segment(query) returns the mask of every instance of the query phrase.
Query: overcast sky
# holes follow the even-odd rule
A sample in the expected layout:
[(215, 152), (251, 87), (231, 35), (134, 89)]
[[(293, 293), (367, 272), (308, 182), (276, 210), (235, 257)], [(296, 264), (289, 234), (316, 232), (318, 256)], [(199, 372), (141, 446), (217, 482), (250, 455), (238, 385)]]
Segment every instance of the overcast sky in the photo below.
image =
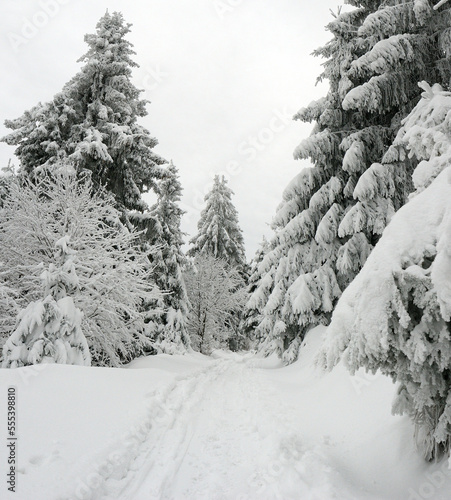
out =
[[(311, 56), (312, 51), (330, 40), (330, 34), (323, 28), (332, 18), (329, 8), (336, 12), (340, 0), (134, 0), (2, 0), (0, 9), (2, 73), (1, 81), (0, 136), (8, 131), (2, 126), (5, 118), (15, 118), (40, 101), (49, 101), (80, 68), (76, 60), (86, 52), (83, 34), (95, 32), (95, 25), (106, 9), (122, 11), (127, 22), (133, 24), (129, 37), (137, 54), (134, 59), (141, 67), (134, 72), (134, 84), (145, 91), (143, 96), (152, 102), (148, 106), (149, 115), (141, 121), (160, 142), (155, 151), (168, 160), (172, 159), (179, 169), (184, 192), (182, 206), (187, 211), (181, 227), (190, 237), (194, 235), (204, 196), (210, 187), (213, 175), (222, 174), (229, 178), (245, 239), (247, 254), (250, 259), (264, 234), (272, 234), (268, 226), (281, 199), (283, 188), (306, 164), (293, 160), (293, 149), (311, 130), (311, 125), (292, 121), (291, 116), (300, 109), (326, 93), (326, 84), (315, 86), (316, 79), (321, 71), (321, 60)], [(0, 144), (0, 164), (4, 166), (13, 153), (13, 148)]]

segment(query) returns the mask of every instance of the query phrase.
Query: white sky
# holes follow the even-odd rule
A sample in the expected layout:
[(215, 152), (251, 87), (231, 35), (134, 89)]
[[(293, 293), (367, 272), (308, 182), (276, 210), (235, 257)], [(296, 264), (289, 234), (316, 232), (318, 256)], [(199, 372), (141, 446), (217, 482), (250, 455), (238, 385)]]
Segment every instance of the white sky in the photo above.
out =
[[(5, 136), (4, 119), (17, 117), (38, 102), (49, 101), (80, 68), (76, 60), (86, 52), (83, 34), (95, 32), (95, 25), (106, 9), (122, 11), (126, 21), (133, 24), (129, 37), (137, 54), (134, 59), (141, 67), (134, 72), (134, 84), (145, 90), (144, 97), (150, 100), (147, 117), (141, 121), (160, 142), (154, 150), (168, 160), (172, 159), (179, 169), (184, 192), (182, 207), (187, 211), (181, 227), (190, 237), (194, 235), (204, 196), (215, 173), (228, 175), (244, 233), (247, 255), (251, 258), (264, 234), (272, 234), (268, 226), (281, 199), (282, 190), (304, 165), (293, 159), (293, 150), (311, 131), (312, 125), (292, 121), (290, 117), (302, 107), (325, 94), (326, 84), (314, 86), (323, 61), (311, 56), (312, 51), (331, 39), (324, 27), (332, 18), (329, 8), (336, 12), (341, 0), (138, 0), (2, 0), (0, 8), (0, 52), (2, 60), (0, 134)], [(0, 148), (0, 166), (5, 165), (15, 149), (1, 143)]]

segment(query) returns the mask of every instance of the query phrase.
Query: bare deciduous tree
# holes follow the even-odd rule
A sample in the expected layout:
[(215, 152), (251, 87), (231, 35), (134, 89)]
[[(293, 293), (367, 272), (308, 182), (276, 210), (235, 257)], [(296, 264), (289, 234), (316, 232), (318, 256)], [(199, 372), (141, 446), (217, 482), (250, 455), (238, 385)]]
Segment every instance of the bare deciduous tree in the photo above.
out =
[(188, 323), (188, 328), (193, 348), (208, 355), (215, 348), (226, 346), (227, 339), (234, 333), (237, 313), (244, 307), (246, 293), (243, 280), (236, 268), (227, 266), (225, 262), (210, 255), (205, 254), (196, 256), (193, 267), (185, 275), (187, 290), (191, 306)]
[(121, 360), (128, 359), (133, 351), (147, 340), (143, 334), (144, 327), (143, 302), (154, 301), (159, 292), (150, 278), (150, 264), (146, 256), (139, 250), (138, 233), (131, 232), (120, 223), (120, 212), (115, 209), (112, 195), (101, 189), (94, 192), (89, 174), (79, 179), (65, 164), (61, 169), (55, 169), (40, 176), (36, 183), (26, 180), (23, 185), (12, 183), (4, 200), (0, 215), (0, 279), (9, 284), (10, 292), (0, 293), (0, 314), (5, 318), (3, 336), (7, 326), (14, 326), (15, 309), (8, 310), (8, 300), (23, 306), (42, 297), (40, 277), (44, 267), (53, 262), (55, 243), (64, 236), (70, 236), (71, 246), (77, 253), (75, 269), (80, 285), (78, 293), (74, 298), (75, 304), (83, 311), (84, 317), (82, 327), (88, 341), (94, 363), (102, 365), (117, 365)]

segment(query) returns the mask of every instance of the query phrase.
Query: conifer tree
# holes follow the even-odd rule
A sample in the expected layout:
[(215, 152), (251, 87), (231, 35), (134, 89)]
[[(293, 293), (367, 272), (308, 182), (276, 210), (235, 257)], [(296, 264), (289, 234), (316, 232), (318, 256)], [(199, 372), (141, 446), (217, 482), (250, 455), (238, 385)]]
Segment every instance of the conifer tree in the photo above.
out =
[(224, 177), (221, 178), (216, 174), (212, 189), (205, 197), (205, 207), (202, 211), (198, 225), (198, 234), (189, 242), (193, 245), (188, 254), (193, 256), (197, 254), (210, 255), (223, 260), (232, 267), (245, 268), (245, 257), (244, 242), (242, 234), (238, 221), (238, 213), (232, 202), (233, 191), (227, 186), (227, 182)]
[(12, 368), (41, 363), (52, 363), (86, 365), (91, 365), (91, 358), (87, 342), (81, 328), (83, 313), (75, 305), (73, 297), (79, 287), (79, 283), (74, 264), (76, 253), (70, 247), (70, 239), (67, 235), (55, 243), (54, 263), (50, 263), (47, 270), (41, 276), (44, 286), (44, 299), (32, 302), (19, 314), (17, 327), (3, 347), (3, 367)]
[(397, 395), (393, 403), (393, 412), (408, 415), (414, 420), (416, 442), (426, 459), (439, 458), (444, 451), (448, 456), (451, 448), (451, 321), (451, 168), (451, 92), (444, 92), (440, 85), (430, 86), (422, 81), (423, 98), (404, 122), (393, 145), (406, 156), (415, 157), (419, 163), (412, 176), (416, 189), (409, 202), (395, 214), (362, 270), (342, 296), (336, 308), (320, 358), (325, 367), (332, 368), (342, 357), (352, 373), (362, 366), (373, 372), (379, 370), (399, 383)]
[[(403, 119), (419, 101), (420, 93), (417, 83), (424, 80), (432, 84), (438, 82), (448, 85), (451, 74), (451, 61), (449, 47), (451, 36), (450, 7), (439, 1), (418, 0), (406, 2), (383, 2), (375, 12), (368, 16), (358, 30), (358, 35), (365, 43), (367, 48), (364, 54), (351, 64), (349, 76), (354, 83), (342, 102), (344, 109), (355, 113), (363, 109), (372, 116), (379, 116), (382, 112), (391, 120), (387, 122), (393, 138)], [(360, 233), (369, 234), (372, 245), (377, 241), (386, 225), (394, 214), (406, 201), (413, 188), (411, 175), (417, 161), (404, 156), (403, 151), (394, 146), (385, 149), (384, 154), (367, 168), (360, 168), (353, 195), (356, 201), (340, 222), (338, 233), (340, 237), (355, 240)], [(365, 137), (364, 129), (359, 136), (352, 136), (341, 145), (345, 148), (345, 161), (358, 166), (371, 144), (372, 137)]]
[[(84, 36), (89, 48), (87, 53), (79, 59), (84, 64), (81, 69), (50, 102), (36, 106), (15, 120), (6, 120), (5, 125), (14, 131), (2, 139), (9, 144), (17, 146), (15, 153), (19, 159), (22, 171), (28, 175), (38, 174), (41, 168), (59, 164), (68, 158), (78, 171), (88, 170), (92, 172), (92, 179), (95, 184), (104, 186), (114, 194), (117, 206), (128, 219), (133, 219), (135, 212), (145, 212), (147, 207), (140, 194), (154, 187), (157, 178), (161, 177), (163, 159), (154, 153), (153, 149), (157, 142), (144, 127), (138, 124), (138, 119), (146, 115), (145, 100), (140, 99), (140, 91), (131, 82), (132, 68), (138, 66), (133, 60), (132, 44), (124, 38), (130, 31), (130, 24), (125, 23), (121, 13), (107, 13), (98, 21), (96, 33)], [(140, 224), (144, 221), (138, 217)]]
[(406, 200), (413, 187), (409, 177), (416, 162), (403, 162), (400, 169), (396, 163), (405, 159), (395, 157), (393, 149), (384, 160), (394, 165), (386, 169), (379, 164), (399, 129), (401, 120), (415, 105), (419, 97), (417, 82), (422, 79), (442, 81), (450, 73), (446, 47), (449, 34), (447, 5), (435, 11), (425, 2), (418, 1), (406, 2), (352, 1), (356, 9), (338, 15), (327, 27), (334, 38), (315, 54), (327, 58), (321, 79), (329, 79), (329, 91), (326, 97), (312, 103), (297, 114), (294, 119), (316, 122), (312, 135), (301, 143), (295, 151), (295, 159), (311, 159), (314, 166), (303, 170), (288, 186), (273, 222), (274, 235), (268, 252), (260, 264), (260, 282), (250, 299), (250, 307), (258, 307), (263, 319), (257, 329), (263, 338), (261, 349), (266, 353), (278, 351), (288, 363), (296, 358), (301, 341), (307, 330), (318, 324), (328, 324), (335, 305), (342, 292), (360, 270), (391, 216)]
[(260, 311), (262, 310), (262, 304), (258, 303), (258, 297), (252, 295), (258, 287), (262, 277), (260, 273), (261, 272), (260, 265), (266, 255), (269, 251), (269, 243), (264, 236), (250, 264), (249, 276), (247, 286), (247, 293), (248, 297), (253, 296), (253, 300), (248, 300), (243, 314), (242, 331), (244, 335), (249, 341), (254, 342), (258, 339), (255, 338), (256, 330), (262, 319)]
[(153, 275), (158, 288), (167, 293), (161, 297), (159, 306), (163, 311), (161, 315), (151, 321), (156, 330), (150, 332), (154, 339), (154, 347), (157, 352), (176, 353), (184, 353), (190, 345), (189, 335), (186, 330), (186, 325), (188, 310), (188, 299), (182, 271), (186, 260), (181, 248), (183, 244), (183, 234), (180, 227), (182, 216), (184, 212), (178, 205), (181, 197), (182, 189), (178, 176), (178, 170), (171, 162), (158, 186), (158, 198), (156, 203), (150, 210), (150, 214), (153, 219), (151, 246), (149, 250), (149, 256), (153, 269)]

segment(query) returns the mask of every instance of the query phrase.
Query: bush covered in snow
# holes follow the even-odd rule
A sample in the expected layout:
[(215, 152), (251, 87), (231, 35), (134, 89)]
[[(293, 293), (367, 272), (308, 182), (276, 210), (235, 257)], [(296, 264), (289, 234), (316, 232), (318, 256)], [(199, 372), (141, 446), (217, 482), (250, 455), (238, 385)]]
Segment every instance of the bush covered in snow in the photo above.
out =
[(70, 247), (70, 238), (65, 236), (55, 243), (54, 263), (50, 263), (47, 270), (40, 275), (44, 285), (44, 298), (29, 304), (18, 316), (18, 326), (3, 347), (3, 367), (13, 368), (33, 364), (53, 362), (64, 364), (91, 365), (91, 359), (89, 348), (81, 327), (83, 313), (75, 305), (72, 295), (79, 291), (79, 281), (76, 274), (74, 260), (76, 253)]

